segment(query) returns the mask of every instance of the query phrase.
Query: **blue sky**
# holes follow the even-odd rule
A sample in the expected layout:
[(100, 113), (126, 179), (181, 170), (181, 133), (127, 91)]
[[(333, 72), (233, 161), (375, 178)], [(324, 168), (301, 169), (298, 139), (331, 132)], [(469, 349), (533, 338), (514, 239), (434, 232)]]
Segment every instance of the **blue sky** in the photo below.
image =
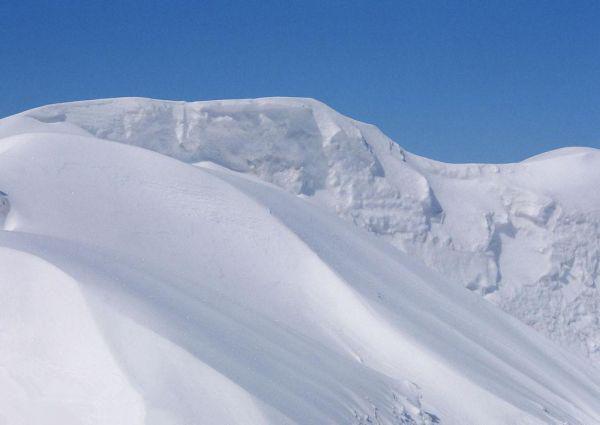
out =
[(410, 151), (447, 162), (506, 162), (520, 160), (543, 151), (569, 145), (600, 147), (600, 2), (594, 1), (317, 1), (85, 1), (8, 1), (0, 2), (0, 117), (48, 103), (103, 97), (132, 96), (190, 100), (274, 96), (311, 96), (354, 118), (373, 123)]

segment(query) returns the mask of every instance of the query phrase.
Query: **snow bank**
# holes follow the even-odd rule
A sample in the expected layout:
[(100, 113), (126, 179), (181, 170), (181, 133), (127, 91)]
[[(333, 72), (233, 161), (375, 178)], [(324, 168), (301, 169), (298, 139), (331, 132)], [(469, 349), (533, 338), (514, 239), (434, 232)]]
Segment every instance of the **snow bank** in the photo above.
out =
[[(546, 160), (503, 166), (448, 166), (409, 155), (374, 128), (343, 117), (311, 100), (272, 99), (189, 104), (132, 99), (74, 103), (47, 107), (0, 120), (0, 189), (9, 195), (10, 209), (4, 231), (0, 231), (0, 285), (3, 307), (0, 317), (0, 339), (0, 411), (7, 423), (174, 424), (202, 423), (503, 424), (565, 423), (586, 425), (600, 423), (600, 373), (585, 360), (562, 349), (451, 280), (479, 290), (506, 309), (527, 310), (535, 300), (541, 324), (555, 307), (553, 296), (578, 286), (578, 281), (564, 284), (541, 297), (518, 297), (529, 289), (545, 294), (538, 282), (511, 282), (507, 276), (534, 277), (570, 254), (580, 262), (561, 266), (575, 271), (594, 259), (588, 226), (594, 212), (584, 208), (596, 201), (567, 195), (560, 177), (535, 177)], [(587, 164), (577, 175), (582, 180), (594, 177), (594, 153), (571, 156), (564, 170)], [(387, 242), (422, 258), (446, 273), (445, 279)], [(495, 263), (500, 278), (486, 283), (484, 276)], [(576, 225), (584, 243), (569, 245)], [(382, 237), (377, 238), (338, 218), (336, 214)], [(582, 220), (561, 222), (574, 213), (591, 215)], [(578, 333), (565, 323), (563, 341)], [(538, 250), (544, 244), (560, 244), (561, 249)], [(459, 280), (473, 272), (481, 278)], [(149, 147), (174, 159), (138, 147)]]
[(124, 98), (49, 105), (2, 120), (0, 135), (37, 131), (83, 134), (147, 148), (189, 163), (213, 162), (229, 169), (253, 175), (321, 205), (354, 224), (384, 238), (403, 251), (416, 256), (456, 284), (470, 288), (568, 348), (600, 361), (600, 322), (597, 317), (600, 244), (600, 194), (593, 185), (600, 180), (600, 152), (589, 148), (568, 148), (541, 155), (519, 164), (493, 165), (472, 164), (456, 165), (436, 162), (407, 153), (374, 127), (350, 119), (311, 99), (277, 98), (184, 103), (134, 98)]

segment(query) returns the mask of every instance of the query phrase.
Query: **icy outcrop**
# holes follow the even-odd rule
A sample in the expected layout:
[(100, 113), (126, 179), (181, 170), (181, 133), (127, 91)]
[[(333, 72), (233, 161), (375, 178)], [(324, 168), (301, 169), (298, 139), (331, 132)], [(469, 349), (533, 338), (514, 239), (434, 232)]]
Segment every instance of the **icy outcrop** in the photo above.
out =
[(1, 121), (0, 135), (17, 134), (24, 128), (42, 131), (82, 134), (147, 148), (189, 163), (209, 161), (239, 172), (253, 175), (326, 208), (358, 226), (384, 238), (403, 251), (416, 256), (451, 280), (475, 291), (563, 345), (600, 361), (600, 320), (597, 316), (600, 299), (598, 285), (600, 277), (600, 193), (595, 186), (600, 180), (600, 152), (594, 149), (571, 148), (544, 154), (516, 164), (445, 164), (413, 155), (405, 151), (375, 127), (347, 118), (315, 100), (281, 98), (183, 103), (127, 98), (52, 105), (32, 110)]
[(1, 191), (0, 192), (0, 228), (2, 228), (3, 227), (7, 217), (10, 210), (10, 203), (7, 194)]

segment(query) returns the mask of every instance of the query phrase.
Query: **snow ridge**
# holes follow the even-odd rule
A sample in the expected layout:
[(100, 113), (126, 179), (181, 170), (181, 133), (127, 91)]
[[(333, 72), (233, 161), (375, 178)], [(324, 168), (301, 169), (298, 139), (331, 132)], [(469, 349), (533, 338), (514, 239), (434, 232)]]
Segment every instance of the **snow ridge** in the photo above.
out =
[(571, 150), (518, 164), (496, 165), (448, 165), (421, 158), (404, 151), (374, 127), (344, 117), (315, 100), (286, 98), (186, 103), (127, 98), (51, 105), (0, 120), (0, 182), (3, 228), (0, 232), (0, 330), (0, 378), (0, 418), (9, 423), (114, 424), (126, 417), (126, 424), (412, 424), (600, 424), (600, 372), (585, 359), (563, 349), (461, 286), (466, 286), (575, 351), (584, 350), (598, 334), (593, 320), (598, 262), (596, 193), (581, 197), (582, 189), (599, 176), (596, 150)]
[(475, 291), (564, 346), (588, 356), (595, 361), (600, 360), (600, 320), (596, 314), (600, 296), (597, 286), (600, 270), (600, 193), (592, 187), (600, 178), (600, 152), (589, 148), (569, 148), (541, 155), (519, 164), (443, 164), (408, 153), (373, 126), (344, 117), (325, 105), (312, 99), (279, 98), (184, 103), (132, 98), (51, 105), (26, 112), (10, 119), (34, 121), (42, 129), (68, 127), (67, 131), (77, 133), (83, 131), (96, 137), (147, 148), (189, 163), (208, 161), (239, 172), (251, 174), (319, 204), (372, 233), (383, 237), (403, 251), (417, 256), (451, 281)]

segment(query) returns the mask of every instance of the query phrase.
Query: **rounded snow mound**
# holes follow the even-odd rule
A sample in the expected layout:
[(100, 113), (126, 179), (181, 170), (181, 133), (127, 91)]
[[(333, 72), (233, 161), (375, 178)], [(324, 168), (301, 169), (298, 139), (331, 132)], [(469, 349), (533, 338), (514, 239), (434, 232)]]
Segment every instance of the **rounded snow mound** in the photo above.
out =
[(598, 149), (587, 147), (566, 147), (557, 149), (547, 152), (536, 155), (526, 159), (522, 162), (545, 161), (543, 160), (558, 159), (567, 156), (581, 156), (589, 154), (592, 155), (596, 155), (600, 154), (600, 150)]

